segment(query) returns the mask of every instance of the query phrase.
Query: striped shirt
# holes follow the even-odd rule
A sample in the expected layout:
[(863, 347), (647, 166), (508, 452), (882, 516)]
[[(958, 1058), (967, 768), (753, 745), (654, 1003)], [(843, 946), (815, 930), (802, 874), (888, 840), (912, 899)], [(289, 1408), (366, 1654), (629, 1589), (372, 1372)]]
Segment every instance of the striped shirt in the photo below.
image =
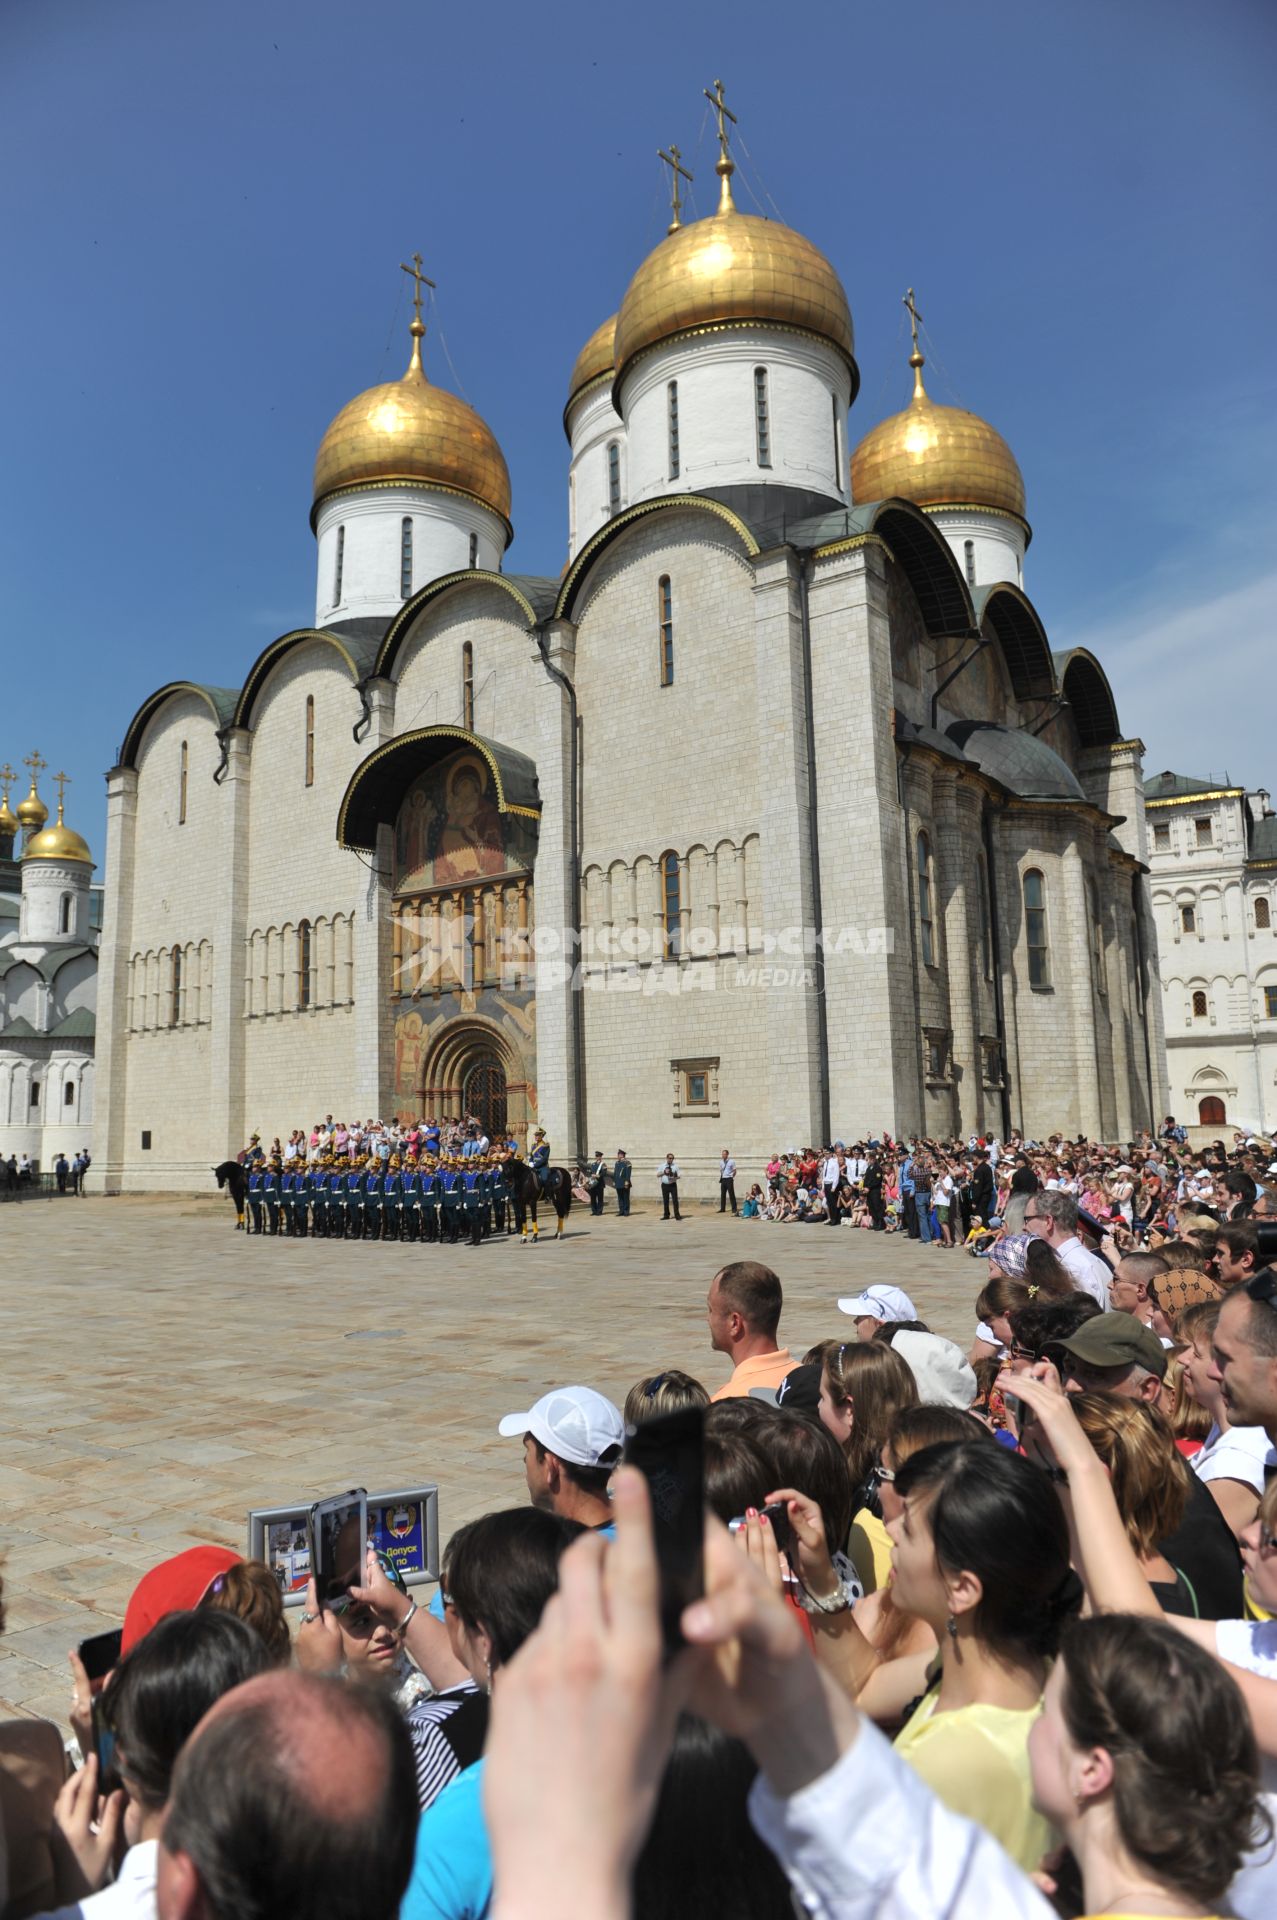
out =
[(487, 1730), (489, 1698), (471, 1679), (457, 1686), (415, 1702), (404, 1717), (413, 1746), (419, 1806), (424, 1812), (450, 1783), (480, 1758)]

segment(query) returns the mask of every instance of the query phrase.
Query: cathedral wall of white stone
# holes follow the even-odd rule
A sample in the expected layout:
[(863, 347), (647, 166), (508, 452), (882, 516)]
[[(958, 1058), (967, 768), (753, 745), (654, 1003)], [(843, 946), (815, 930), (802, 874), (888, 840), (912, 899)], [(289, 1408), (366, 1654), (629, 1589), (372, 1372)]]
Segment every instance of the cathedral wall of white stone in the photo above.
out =
[[(737, 843), (759, 826), (758, 717), (752, 573), (731, 530), (702, 512), (661, 513), (626, 530), (595, 566), (577, 607), (576, 682), (582, 718), (583, 786), (582, 832), (583, 864), (601, 864), (730, 837)], [(670, 578), (674, 644), (674, 683), (660, 685), (659, 581)]]
[(628, 505), (628, 457), (625, 425), (612, 405), (610, 384), (600, 383), (575, 402), (569, 416), (571, 456), (569, 470), (569, 559), (606, 523), (614, 511), (611, 497), (609, 445), (617, 445), (618, 506)]
[(1022, 587), (1026, 540), (1022, 523), (1007, 514), (973, 508), (933, 507), (924, 510), (944, 535), (953, 552), (963, 577), (969, 585), (982, 586), (1003, 581)]
[(473, 648), (474, 732), (535, 757), (539, 732), (532, 695), (547, 676), (519, 605), (500, 586), (474, 583), (445, 594), (427, 605), (400, 651), (395, 674), (394, 733), (399, 734), (434, 725), (464, 725), (464, 649), (467, 643)]
[[(468, 496), (424, 487), (394, 486), (332, 496), (324, 502), (316, 519), (317, 560), (316, 625), (359, 617), (393, 617), (409, 596), (402, 592), (402, 530), (405, 517), (412, 520), (411, 592), (416, 592), (442, 574), (469, 569), (471, 534), (477, 538), (476, 568), (498, 571), (507, 540), (500, 517)], [(337, 599), (338, 528), (343, 529), (340, 594)]]
[[(619, 402), (627, 428), (628, 498), (631, 503), (667, 493), (763, 482), (849, 499), (846, 451), (846, 424), (850, 398), (850, 375), (839, 355), (823, 342), (766, 328), (748, 328), (694, 335), (643, 355), (624, 376)], [(760, 460), (755, 372), (761, 367), (767, 376), (767, 465)], [(670, 473), (669, 382), (677, 381), (679, 471)]]
[[(88, 937), (89, 891), (92, 869), (80, 862), (64, 862), (42, 859), (23, 862), (20, 916), (20, 939), (33, 942), (54, 941), (71, 938), (83, 941)], [(64, 906), (69, 916), (68, 924), (63, 926)]]

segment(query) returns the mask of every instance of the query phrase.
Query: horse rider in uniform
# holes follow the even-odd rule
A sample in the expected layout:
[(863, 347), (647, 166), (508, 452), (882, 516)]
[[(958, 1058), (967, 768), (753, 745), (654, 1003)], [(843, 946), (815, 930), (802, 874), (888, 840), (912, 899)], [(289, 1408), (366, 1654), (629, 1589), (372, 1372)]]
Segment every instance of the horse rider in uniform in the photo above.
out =
[(539, 1186), (543, 1194), (547, 1190), (551, 1153), (551, 1148), (544, 1129), (539, 1127), (535, 1133), (533, 1146), (528, 1163), (536, 1174)]

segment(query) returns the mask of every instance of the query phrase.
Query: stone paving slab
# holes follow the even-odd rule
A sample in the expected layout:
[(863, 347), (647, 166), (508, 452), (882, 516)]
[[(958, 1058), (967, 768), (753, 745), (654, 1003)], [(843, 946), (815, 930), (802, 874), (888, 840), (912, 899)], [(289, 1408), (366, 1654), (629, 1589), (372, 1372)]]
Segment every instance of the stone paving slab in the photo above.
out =
[(67, 1649), (118, 1621), (142, 1571), (200, 1540), (244, 1548), (249, 1507), (308, 1502), (358, 1483), (375, 1488), (438, 1480), (442, 1537), (480, 1512), (526, 1499), (519, 1443), (499, 1439), (496, 1422), (555, 1384), (586, 1381), (620, 1401), (640, 1374), (676, 1365), (717, 1387), (728, 1368), (708, 1345), (704, 1295), (716, 1269), (732, 1258), (760, 1258), (780, 1273), (786, 1295), (781, 1337), (796, 1355), (820, 1338), (854, 1332), (835, 1300), (876, 1281), (903, 1285), (933, 1328), (969, 1345), (984, 1263), (890, 1235), (746, 1222), (693, 1206), (680, 1224), (640, 1206), (627, 1221), (574, 1211), (563, 1243), (491, 1241), (478, 1249), (257, 1239), (237, 1233), (227, 1201), (140, 1196), (0, 1209), (0, 1545), (10, 1626), (0, 1642), (0, 1711), (64, 1716), (69, 1694)]

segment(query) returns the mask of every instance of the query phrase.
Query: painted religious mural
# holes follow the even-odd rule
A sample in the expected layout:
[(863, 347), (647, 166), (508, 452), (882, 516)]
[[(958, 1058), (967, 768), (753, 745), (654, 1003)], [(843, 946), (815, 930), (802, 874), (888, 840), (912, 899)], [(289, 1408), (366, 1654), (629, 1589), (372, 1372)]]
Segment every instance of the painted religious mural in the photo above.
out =
[(458, 1117), (466, 1108), (467, 1083), (474, 1068), (482, 1066), (499, 1073), (505, 1118), (519, 1136), (536, 1119), (535, 1000), (531, 991), (504, 992), (494, 987), (476, 991), (453, 991), (400, 1010), (394, 1018), (394, 1066), (396, 1102), (401, 1109), (437, 1118)]
[(482, 756), (464, 748), (419, 776), (406, 792), (395, 825), (394, 882), (396, 892), (417, 892), (532, 872), (536, 845), (536, 823), (526, 816), (499, 810), (491, 769)]

